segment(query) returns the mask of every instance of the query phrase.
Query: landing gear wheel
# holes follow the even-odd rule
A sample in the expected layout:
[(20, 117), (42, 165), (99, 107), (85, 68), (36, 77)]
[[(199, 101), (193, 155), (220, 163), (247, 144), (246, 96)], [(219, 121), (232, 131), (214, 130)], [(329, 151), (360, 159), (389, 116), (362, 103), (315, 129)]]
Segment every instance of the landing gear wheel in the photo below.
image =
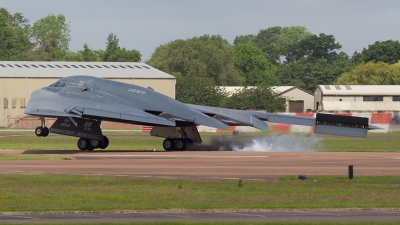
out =
[(166, 138), (163, 142), (163, 148), (167, 151), (172, 151), (174, 149), (175, 145), (174, 140), (170, 138)]
[(99, 148), (103, 149), (107, 148), (109, 144), (109, 139), (105, 136), (103, 136), (102, 146)]
[(181, 138), (177, 139), (176, 138), (175, 145), (177, 150), (181, 151), (186, 149), (186, 140)]
[(48, 136), (49, 132), (49, 129), (46, 127), (44, 127), (43, 130), (44, 131), (42, 136), (44, 137)]
[(103, 142), (99, 140), (93, 139), (91, 139), (89, 140), (91, 147), (92, 145), (93, 149), (98, 148), (101, 146), (103, 146)]
[(43, 136), (44, 132), (44, 129), (41, 127), (37, 127), (35, 130), (35, 132), (36, 136), (41, 137), (39, 136)]
[(80, 138), (77, 143), (78, 148), (82, 151), (84, 151), (88, 149), (90, 145), (89, 141), (88, 140), (84, 138)]

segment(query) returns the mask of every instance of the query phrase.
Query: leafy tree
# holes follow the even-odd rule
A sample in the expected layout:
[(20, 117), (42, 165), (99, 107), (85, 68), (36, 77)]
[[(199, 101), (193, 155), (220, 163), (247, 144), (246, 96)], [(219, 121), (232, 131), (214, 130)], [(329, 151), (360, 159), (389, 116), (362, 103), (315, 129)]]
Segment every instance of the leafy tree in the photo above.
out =
[(212, 78), (216, 85), (241, 85), (244, 81), (237, 71), (234, 66), (234, 58), (233, 47), (224, 39), (218, 35), (209, 36), (208, 34), (203, 36), (184, 40), (176, 40), (160, 46), (156, 48), (150, 59), (147, 63), (156, 68), (170, 74), (179, 75), (183, 77), (192, 76)]
[(274, 48), (277, 46), (272, 45), (275, 39), (274, 39), (277, 34), (282, 30), (282, 28), (278, 26), (274, 26), (276, 27), (267, 28), (269, 29), (260, 30), (256, 37), (254, 41), (254, 43), (257, 47), (261, 49), (267, 59), (274, 63), (278, 63), (279, 61), (280, 56), (276, 49)]
[(78, 51), (82, 54), (82, 61), (90, 62), (95, 61), (99, 61), (99, 57), (96, 54), (92, 49), (88, 47), (87, 43), (85, 43), (83, 47), (84, 49), (82, 51)]
[(8, 10), (4, 8), (0, 8), (0, 60), (26, 60), (29, 53), (32, 49), (32, 44), (29, 40), (29, 28), (30, 30), (29, 20), (23, 17), (24, 16), (20, 13), (11, 14)]
[(310, 36), (291, 46), (288, 51), (286, 59), (286, 63), (292, 63), (297, 61), (303, 58), (307, 58), (307, 61), (312, 62), (318, 61), (319, 59), (324, 58), (329, 63), (330, 63), (337, 59), (337, 54), (336, 50), (340, 50), (341, 46), (339, 43), (335, 43), (335, 39), (333, 35), (326, 35), (322, 32), (319, 36), (315, 35)]
[(308, 58), (302, 58), (294, 63), (281, 66), (277, 72), (277, 76), (279, 79), (282, 85), (292, 85), (297, 86), (306, 90), (310, 92), (314, 92), (317, 85), (324, 84), (330, 84), (334, 83), (339, 76), (344, 72), (350, 69), (349, 61), (347, 59), (347, 55), (344, 53), (340, 53), (340, 60), (329, 63), (323, 58), (321, 58), (315, 62), (306, 60)]
[(240, 71), (240, 75), (245, 78), (245, 85), (253, 86), (265, 83), (272, 84), (276, 84), (277, 80), (275, 74), (277, 67), (270, 62), (265, 59), (264, 55), (260, 49), (255, 46), (251, 44), (239, 44), (234, 47), (234, 51), (235, 57), (234, 56), (235, 63), (235, 67)]
[(134, 49), (132, 50), (128, 50), (119, 46), (119, 40), (115, 34), (112, 33), (111, 32), (107, 38), (107, 44), (106, 49), (103, 55), (103, 61), (108, 62), (137, 62), (141, 60), (141, 56), (140, 52)]
[(381, 42), (377, 41), (373, 44), (368, 46), (368, 49), (364, 48), (362, 52), (361, 53), (361, 57), (364, 62), (371, 62), (369, 61), (376, 62), (385, 62), (391, 64), (397, 63), (400, 59), (400, 45), (399, 41), (387, 40), (388, 41), (383, 41)]
[[(101, 58), (97, 52), (99, 51), (99, 50), (91, 50), (93, 49), (89, 48), (87, 44), (85, 43), (83, 47), (85, 49), (74, 52), (70, 52), (72, 51), (67, 52), (65, 59), (67, 61), (79, 61), (92, 62), (101, 61), (102, 58)], [(100, 50), (101, 51), (104, 52), (103, 50)]]
[(115, 34), (111, 33), (110, 33), (107, 38), (106, 48), (105, 52), (103, 56), (103, 61), (108, 62), (112, 61), (111, 56), (111, 55), (115, 54), (115, 53), (119, 48), (119, 40)]
[(288, 53), (292, 46), (299, 46), (297, 45), (305, 40), (307, 40), (313, 36), (313, 34), (304, 27), (300, 26), (292, 26), (290, 27), (285, 27), (283, 28), (274, 36), (273, 41), (271, 44), (276, 53), (275, 54), (279, 55), (279, 59), (288, 57)]
[(141, 55), (139, 51), (135, 50), (128, 50), (124, 48), (118, 48), (114, 53), (109, 56), (109, 61), (118, 62), (139, 62), (141, 59)]
[(209, 106), (213, 106), (217, 107), (220, 106), (222, 101), (227, 97), (227, 93), (223, 89), (216, 87), (213, 78), (195, 76), (191, 75), (185, 77), (177, 76), (176, 99), (182, 102), (193, 104), (197, 104)]
[(233, 45), (236, 46), (240, 44), (254, 44), (254, 39), (255, 41), (256, 36), (252, 34), (248, 34), (250, 35), (244, 35), (236, 36), (236, 38), (234, 40)]
[(400, 63), (393, 64), (391, 65), (387, 63), (381, 62), (374, 63), (372, 62), (368, 62), (366, 63), (362, 63), (360, 64), (350, 71), (345, 73), (341, 76), (337, 80), (336, 84), (349, 85), (400, 85)]
[(56, 16), (53, 14), (39, 20), (33, 24), (32, 31), (32, 40), (34, 44), (34, 49), (33, 60), (53, 61), (60, 60), (64, 58), (68, 50), (68, 46), (70, 39), (70, 26), (65, 20), (65, 16), (60, 14)]
[(286, 99), (282, 97), (276, 95), (276, 94), (269, 85), (262, 85), (252, 88), (245, 88), (233, 94), (228, 98), (224, 101), (222, 106), (233, 109), (238, 109), (245, 110), (250, 109), (261, 110), (265, 110), (271, 112), (278, 112), (286, 110)]
[(65, 56), (63, 60), (66, 61), (71, 61), (76, 62), (83, 61), (83, 57), (81, 52), (80, 51), (76, 52), (68, 51)]

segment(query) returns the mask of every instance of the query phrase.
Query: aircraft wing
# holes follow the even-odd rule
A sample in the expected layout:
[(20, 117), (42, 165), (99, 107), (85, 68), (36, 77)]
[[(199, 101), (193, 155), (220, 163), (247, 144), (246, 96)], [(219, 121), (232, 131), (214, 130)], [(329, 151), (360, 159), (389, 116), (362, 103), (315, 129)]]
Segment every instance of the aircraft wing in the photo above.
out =
[(225, 123), (235, 126), (251, 126), (265, 131), (269, 131), (267, 124), (263, 121), (267, 121), (275, 123), (281, 123), (298, 125), (313, 126), (315, 125), (315, 118), (295, 116), (278, 114), (253, 111), (239, 110), (221, 108), (189, 104), (190, 107), (192, 107), (205, 114), (220, 120)]
[(349, 116), (334, 115), (317, 113), (316, 117), (307, 117), (287, 115), (254, 111), (238, 110), (229, 109), (189, 104), (189, 106), (207, 115), (230, 125), (239, 126), (251, 126), (268, 132), (268, 126), (264, 121), (275, 123), (280, 123), (296, 125), (311, 126), (315, 126), (315, 133), (339, 135), (357, 137), (366, 137), (368, 129), (377, 129), (377, 127), (368, 124), (368, 118)]

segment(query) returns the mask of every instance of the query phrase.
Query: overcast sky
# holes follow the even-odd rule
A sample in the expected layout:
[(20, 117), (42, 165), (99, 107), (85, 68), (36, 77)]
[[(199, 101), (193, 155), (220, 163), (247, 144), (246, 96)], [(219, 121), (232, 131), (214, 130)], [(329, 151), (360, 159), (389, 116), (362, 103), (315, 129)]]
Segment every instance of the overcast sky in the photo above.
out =
[(111, 33), (116, 34), (121, 47), (139, 50), (142, 55), (142, 61), (148, 60), (157, 46), (178, 39), (185, 39), (206, 34), (213, 35), (218, 34), (232, 43), (237, 35), (257, 34), (259, 30), (275, 26), (304, 26), (314, 34), (324, 33), (328, 35), (333, 35), (342, 46), (342, 50), (350, 55), (355, 51), (359, 51), (376, 41), (395, 40), (400, 40), (400, 0), (259, 0), (139, 0), (0, 0), (0, 7), (6, 7), (11, 14), (19, 12), (32, 23), (51, 14), (63, 14), (71, 26), (71, 39), (69, 47), (72, 51), (82, 50), (85, 42), (93, 49), (106, 49), (106, 37)]

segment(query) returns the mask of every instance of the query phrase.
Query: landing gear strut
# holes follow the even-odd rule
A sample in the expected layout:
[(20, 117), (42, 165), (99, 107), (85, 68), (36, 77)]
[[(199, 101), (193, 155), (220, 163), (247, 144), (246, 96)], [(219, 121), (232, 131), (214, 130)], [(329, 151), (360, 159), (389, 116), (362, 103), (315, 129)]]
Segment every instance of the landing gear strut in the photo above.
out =
[(38, 118), (41, 120), (41, 126), (37, 127), (35, 130), (35, 132), (36, 136), (40, 137), (44, 137), (48, 136), (49, 132), (49, 130), (45, 125), (45, 119), (42, 117)]

